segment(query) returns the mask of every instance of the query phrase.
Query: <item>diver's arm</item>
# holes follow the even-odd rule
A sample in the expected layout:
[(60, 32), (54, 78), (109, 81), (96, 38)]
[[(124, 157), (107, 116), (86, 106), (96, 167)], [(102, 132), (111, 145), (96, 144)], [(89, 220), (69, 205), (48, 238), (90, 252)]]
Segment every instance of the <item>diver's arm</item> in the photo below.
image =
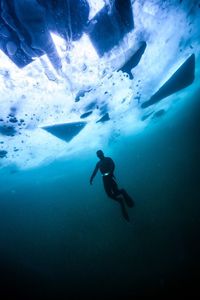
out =
[(90, 179), (90, 184), (92, 185), (93, 180), (97, 173), (99, 168), (99, 164), (98, 162), (94, 170)]

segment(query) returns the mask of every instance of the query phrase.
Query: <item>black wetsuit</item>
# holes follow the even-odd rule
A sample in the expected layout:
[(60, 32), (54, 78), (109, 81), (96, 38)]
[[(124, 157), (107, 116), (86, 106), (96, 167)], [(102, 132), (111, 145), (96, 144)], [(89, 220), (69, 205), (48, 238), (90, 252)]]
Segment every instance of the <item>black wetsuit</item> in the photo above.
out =
[(117, 184), (115, 180), (114, 173), (113, 175), (114, 171), (115, 165), (113, 161), (110, 157), (105, 157), (97, 163), (97, 168), (99, 168), (100, 172), (101, 172), (104, 186), (105, 191), (108, 196), (116, 200), (119, 195), (124, 193), (123, 192), (123, 191), (119, 189)]
[(99, 169), (102, 175), (103, 183), (105, 191), (108, 196), (109, 197), (119, 202), (123, 216), (129, 222), (129, 218), (124, 202), (130, 207), (131, 207), (135, 204), (131, 198), (124, 189), (119, 189), (117, 183), (116, 184), (114, 173), (115, 165), (113, 161), (110, 157), (104, 157), (102, 154), (101, 157), (99, 155), (100, 160), (96, 165), (95, 169), (94, 170), (90, 179), (90, 184), (92, 184), (92, 182), (98, 171)]

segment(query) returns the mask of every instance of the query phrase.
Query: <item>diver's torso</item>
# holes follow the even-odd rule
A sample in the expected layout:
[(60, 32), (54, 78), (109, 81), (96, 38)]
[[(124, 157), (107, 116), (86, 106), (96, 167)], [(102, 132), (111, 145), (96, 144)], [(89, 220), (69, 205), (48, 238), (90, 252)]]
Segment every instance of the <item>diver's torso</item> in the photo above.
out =
[(99, 161), (99, 168), (101, 173), (104, 174), (112, 172), (114, 169), (114, 163), (112, 159), (108, 157), (107, 157), (103, 158), (103, 159)]

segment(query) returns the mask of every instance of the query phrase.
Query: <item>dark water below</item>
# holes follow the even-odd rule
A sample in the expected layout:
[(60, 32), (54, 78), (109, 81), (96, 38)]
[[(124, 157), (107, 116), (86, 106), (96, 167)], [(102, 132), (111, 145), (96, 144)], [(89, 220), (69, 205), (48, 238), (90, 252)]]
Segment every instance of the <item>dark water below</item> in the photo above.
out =
[(187, 294), (191, 296), (198, 289), (200, 265), (200, 174), (200, 103), (198, 94), (183, 103), (179, 103), (165, 115), (156, 120), (146, 130), (131, 137), (123, 137), (104, 152), (115, 160), (118, 182), (134, 197), (136, 207), (129, 209), (130, 222), (128, 223), (123, 219), (118, 204), (107, 198), (103, 190), (100, 176), (96, 177), (93, 186), (89, 186), (89, 178), (96, 162), (95, 152), (69, 161), (59, 161), (48, 166), (28, 171), (14, 172), (14, 168), (1, 170), (0, 209), (0, 299), (76, 299), (88, 297), (96, 298), (117, 297), (130, 298), (146, 296), (160, 297)]

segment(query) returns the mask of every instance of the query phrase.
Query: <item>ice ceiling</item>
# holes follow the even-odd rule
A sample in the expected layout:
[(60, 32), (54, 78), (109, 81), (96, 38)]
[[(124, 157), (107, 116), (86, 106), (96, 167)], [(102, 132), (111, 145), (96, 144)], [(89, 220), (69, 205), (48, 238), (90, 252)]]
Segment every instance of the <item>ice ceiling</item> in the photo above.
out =
[(160, 117), (171, 107), (175, 100), (185, 96), (189, 89), (198, 87), (197, 71), (199, 63), (200, 17), (200, 1), (181, 0), (137, 0), (133, 1), (125, 0), (65, 0), (61, 1), (49, 0), (1, 0), (0, 17), (0, 167), (14, 164), (23, 169), (32, 167), (91, 148), (96, 149), (113, 141), (124, 134), (132, 134), (136, 131), (143, 128), (154, 119)]

